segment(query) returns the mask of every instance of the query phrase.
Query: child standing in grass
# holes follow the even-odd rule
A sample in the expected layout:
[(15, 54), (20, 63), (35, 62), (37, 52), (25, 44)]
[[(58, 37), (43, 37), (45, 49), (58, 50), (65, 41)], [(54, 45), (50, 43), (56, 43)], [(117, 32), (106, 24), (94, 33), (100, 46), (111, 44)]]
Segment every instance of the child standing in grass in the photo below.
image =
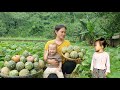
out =
[(107, 44), (104, 38), (101, 38), (95, 41), (95, 53), (93, 55), (90, 69), (92, 73), (92, 77), (95, 78), (106, 78), (107, 74), (110, 73), (110, 61), (109, 54), (108, 53), (104, 51), (104, 47), (105, 48)]

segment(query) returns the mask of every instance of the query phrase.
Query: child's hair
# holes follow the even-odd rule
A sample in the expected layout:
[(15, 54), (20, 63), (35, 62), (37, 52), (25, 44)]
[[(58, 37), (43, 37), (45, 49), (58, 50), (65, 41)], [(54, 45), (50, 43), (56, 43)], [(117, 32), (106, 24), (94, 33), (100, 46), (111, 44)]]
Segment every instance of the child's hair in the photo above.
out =
[(97, 42), (101, 43), (100, 44), (100, 46), (103, 46), (105, 48), (107, 44), (106, 40), (105, 39), (101, 37), (101, 38), (96, 40), (94, 44)]
[[(56, 43), (52, 43), (48, 45), (54, 45), (55, 45), (57, 50), (57, 44)], [(48, 46), (48, 47), (49, 47), (50, 46)]]

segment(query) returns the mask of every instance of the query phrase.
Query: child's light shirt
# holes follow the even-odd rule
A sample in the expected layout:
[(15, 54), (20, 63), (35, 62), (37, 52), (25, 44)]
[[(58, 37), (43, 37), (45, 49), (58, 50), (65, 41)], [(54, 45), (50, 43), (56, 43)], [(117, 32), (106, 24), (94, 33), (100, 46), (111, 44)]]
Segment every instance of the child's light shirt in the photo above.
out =
[(110, 73), (110, 61), (109, 54), (107, 52), (103, 52), (101, 53), (95, 52), (93, 55), (90, 69), (91, 70), (93, 71), (93, 68), (101, 69), (105, 69), (107, 70), (105, 71)]

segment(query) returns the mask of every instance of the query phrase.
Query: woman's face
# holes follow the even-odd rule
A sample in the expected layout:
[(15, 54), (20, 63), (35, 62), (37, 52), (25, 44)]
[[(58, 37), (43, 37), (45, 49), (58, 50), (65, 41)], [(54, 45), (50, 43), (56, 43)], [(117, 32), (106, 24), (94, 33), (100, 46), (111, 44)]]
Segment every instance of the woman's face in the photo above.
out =
[(65, 38), (66, 34), (66, 29), (65, 28), (61, 28), (59, 31), (55, 31), (56, 34), (58, 38), (63, 39)]

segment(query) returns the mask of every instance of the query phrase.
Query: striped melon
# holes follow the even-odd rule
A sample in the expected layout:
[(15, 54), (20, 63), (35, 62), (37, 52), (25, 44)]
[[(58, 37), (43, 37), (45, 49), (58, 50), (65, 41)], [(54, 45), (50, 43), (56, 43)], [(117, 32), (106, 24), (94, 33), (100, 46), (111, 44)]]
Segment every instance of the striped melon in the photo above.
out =
[(73, 51), (70, 53), (70, 57), (74, 59), (77, 59), (78, 58), (78, 54), (77, 51)]

